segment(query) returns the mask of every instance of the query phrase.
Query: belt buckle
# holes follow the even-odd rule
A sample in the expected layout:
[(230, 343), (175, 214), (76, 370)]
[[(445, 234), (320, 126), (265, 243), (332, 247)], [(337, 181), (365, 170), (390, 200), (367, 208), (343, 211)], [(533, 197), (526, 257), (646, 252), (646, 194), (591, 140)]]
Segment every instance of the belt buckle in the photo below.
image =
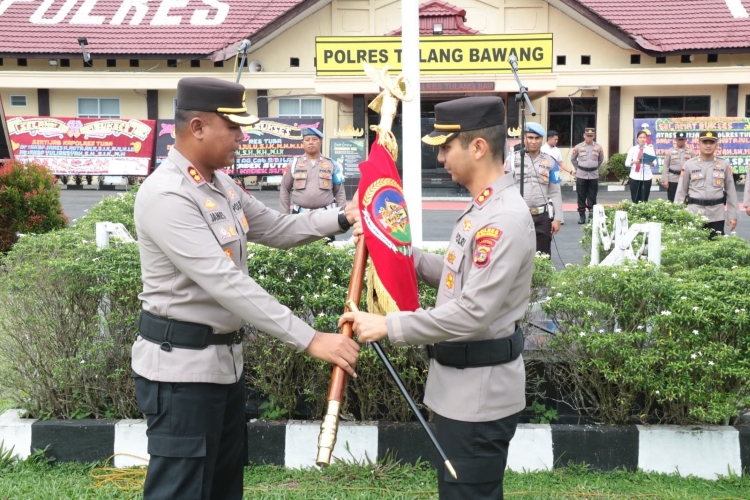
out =
[(537, 207), (529, 209), (532, 216), (535, 216), (539, 214), (539, 209)]
[(232, 343), (235, 344), (241, 344), (241, 343), (246, 332), (246, 328), (247, 327), (243, 326), (232, 335)]

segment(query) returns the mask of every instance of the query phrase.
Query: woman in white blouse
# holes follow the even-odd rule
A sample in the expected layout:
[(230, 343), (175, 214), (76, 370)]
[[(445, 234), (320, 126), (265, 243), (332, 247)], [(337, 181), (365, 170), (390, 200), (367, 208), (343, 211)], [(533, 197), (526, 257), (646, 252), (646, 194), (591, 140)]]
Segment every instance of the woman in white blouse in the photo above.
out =
[(630, 148), (627, 154), (625, 165), (631, 169), (629, 178), (632, 203), (647, 202), (649, 197), (653, 174), (651, 169), (654, 165), (655, 161), (649, 164), (642, 164), (642, 158), (643, 154), (648, 154), (655, 157), (655, 152), (652, 145), (646, 144), (647, 140), (647, 135), (645, 131), (640, 131), (637, 135), (637, 140), (638, 144)]

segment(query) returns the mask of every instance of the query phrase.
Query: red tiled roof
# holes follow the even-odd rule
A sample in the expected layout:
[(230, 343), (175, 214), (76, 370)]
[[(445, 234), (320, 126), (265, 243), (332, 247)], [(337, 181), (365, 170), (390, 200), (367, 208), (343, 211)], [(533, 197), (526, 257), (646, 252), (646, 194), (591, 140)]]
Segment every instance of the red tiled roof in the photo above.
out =
[[(466, 19), (466, 11), (443, 0), (431, 0), (419, 6), (420, 35), (433, 35), (433, 24), (442, 24), (442, 32), (447, 35), (476, 34), (480, 32), (463, 24)], [(402, 34), (402, 30), (401, 27), (386, 34), (386, 36), (398, 36)]]
[[(727, 3), (740, 4), (746, 11), (750, 11), (750, 0), (689, 0), (576, 0), (598, 16), (630, 35), (635, 42), (647, 51), (660, 52), (741, 48), (750, 49), (750, 17), (735, 18)], [(740, 15), (744, 9), (738, 9)]]
[[(0, 3), (0, 54), (81, 54), (77, 39), (84, 36), (88, 41), (87, 50), (96, 58), (96, 54), (117, 55), (209, 55), (254, 34), (306, 0), (183, 0), (186, 6), (164, 9), (170, 5), (168, 1), (124, 0), (77, 1), (67, 13), (62, 10), (72, 2), (40, 2), (16, 1)], [(94, 8), (86, 15), (86, 6), (92, 4)], [(48, 3), (52, 4), (46, 11), (38, 12)]]

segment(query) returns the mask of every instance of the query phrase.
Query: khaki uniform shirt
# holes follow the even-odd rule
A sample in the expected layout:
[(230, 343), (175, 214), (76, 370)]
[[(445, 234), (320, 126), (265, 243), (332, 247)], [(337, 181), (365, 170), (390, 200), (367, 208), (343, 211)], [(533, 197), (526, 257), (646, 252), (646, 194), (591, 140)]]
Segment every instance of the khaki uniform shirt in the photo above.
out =
[[(495, 181), (466, 208), (456, 223), (445, 255), (427, 254), (415, 249), (415, 265), (418, 278), (439, 291), (434, 309), (391, 313), (386, 316), (389, 340), (399, 346), (429, 344), (445, 341), (477, 341), (507, 337), (513, 333), (528, 307), (536, 246), (535, 229), (527, 206), (516, 189), (511, 175), (504, 175)], [(424, 403), (437, 413), (451, 419), (472, 422), (496, 420), (519, 412), (525, 407), (525, 376), (523, 358), (501, 365), (460, 369), (440, 365), (433, 359), (430, 363)]]
[(679, 182), (680, 177), (684, 163), (695, 156), (694, 152), (687, 148), (683, 148), (671, 147), (664, 156), (662, 178), (662, 182), (665, 181), (675, 183)]
[(311, 160), (305, 155), (297, 156), (297, 162), (292, 175), (291, 163), (285, 170), (280, 189), (280, 213), (291, 213), (293, 205), (308, 209), (315, 209), (325, 207), (334, 204), (339, 207), (344, 207), (346, 202), (344, 184), (333, 184), (334, 164), (329, 158), (321, 156), (316, 160)]
[(595, 142), (590, 145), (583, 142), (573, 148), (571, 156), (571, 162), (576, 170), (576, 178), (583, 179), (598, 179), (599, 175), (598, 171), (585, 171), (580, 167), (587, 168), (594, 168), (598, 169), (602, 164), (604, 157), (604, 153), (602, 148), (599, 144)]
[[(562, 201), (560, 184), (550, 183), (550, 173), (555, 164), (555, 160), (548, 154), (540, 152), (536, 159), (532, 159), (529, 154), (524, 154), (524, 191), (523, 198), (529, 208), (545, 208), (549, 197), (554, 205), (554, 221), (562, 221), (563, 217)], [(520, 188), (521, 181), (520, 168), (520, 152), (514, 152), (511, 161), (506, 164), (506, 173), (512, 172), (516, 187)]]
[[(733, 220), (738, 220), (738, 202), (736, 190), (729, 162), (723, 158), (715, 158), (709, 161), (703, 161), (699, 156), (684, 162), (684, 173), (680, 178), (675, 196), (675, 203), (685, 203), (686, 197), (704, 200), (710, 200), (723, 198), (725, 190), (727, 195), (726, 206), (726, 218)], [(711, 222), (724, 221), (725, 217), (724, 203), (711, 206), (701, 206), (694, 204), (687, 204), (687, 210), (693, 213), (703, 215)]]
[[(340, 232), (337, 211), (319, 211), (297, 216), (282, 215), (266, 207), (235, 184), (229, 176), (219, 171), (214, 173), (213, 184), (206, 181), (176, 149), (172, 147), (167, 158), (155, 172), (146, 179), (137, 193), (134, 212), (140, 254), (143, 290), (139, 296), (144, 310), (162, 317), (208, 325), (217, 333), (236, 332), (246, 321), (299, 351), (304, 350), (313, 338), (314, 330), (271, 296), (247, 274), (247, 242), (251, 241), (279, 248), (288, 248)], [(236, 382), (243, 367), (241, 346), (213, 345), (200, 350), (174, 348), (170, 353), (162, 350), (160, 346), (139, 336), (132, 347), (132, 369), (141, 376), (154, 381), (230, 384)]]

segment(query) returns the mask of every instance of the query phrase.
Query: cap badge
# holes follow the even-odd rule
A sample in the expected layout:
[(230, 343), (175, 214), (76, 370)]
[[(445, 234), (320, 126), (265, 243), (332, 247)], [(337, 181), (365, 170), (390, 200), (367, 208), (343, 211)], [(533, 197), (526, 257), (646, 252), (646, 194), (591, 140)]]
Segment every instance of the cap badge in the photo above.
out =
[(705, 137), (714, 137), (713, 133), (711, 132), (707, 132), (705, 135)]
[(196, 168), (190, 165), (187, 169), (188, 174), (193, 178), (196, 183), (199, 183), (203, 181), (203, 178)]

